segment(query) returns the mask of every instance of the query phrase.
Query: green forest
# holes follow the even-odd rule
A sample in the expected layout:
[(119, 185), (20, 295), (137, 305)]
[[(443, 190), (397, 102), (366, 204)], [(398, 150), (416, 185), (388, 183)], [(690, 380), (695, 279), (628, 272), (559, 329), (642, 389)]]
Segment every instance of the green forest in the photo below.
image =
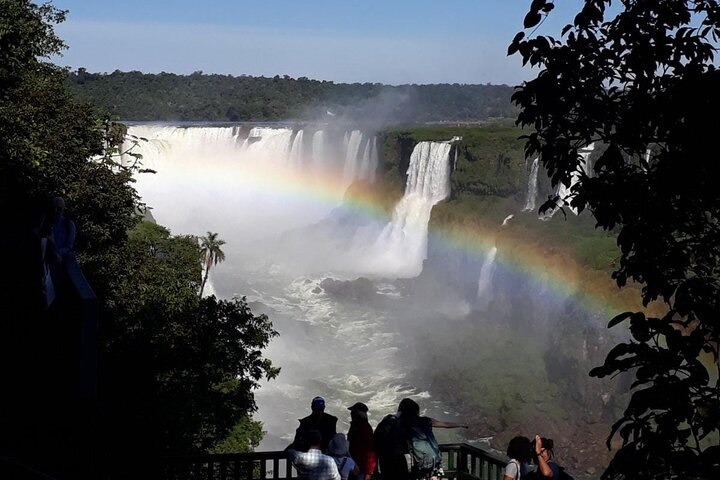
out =
[(500, 117), (515, 117), (517, 112), (510, 101), (513, 89), (506, 85), (475, 85), (453, 84), (389, 86), (377, 83), (347, 84), (284, 76), (262, 77), (207, 74), (198, 71), (190, 75), (167, 73), (152, 74), (139, 72), (90, 73), (81, 68), (68, 74), (68, 86), (80, 99), (88, 102), (123, 120), (132, 121), (271, 121), (295, 119), (315, 120), (328, 118), (332, 115), (392, 123), (402, 122), (413, 123), (450, 121), (471, 122)]

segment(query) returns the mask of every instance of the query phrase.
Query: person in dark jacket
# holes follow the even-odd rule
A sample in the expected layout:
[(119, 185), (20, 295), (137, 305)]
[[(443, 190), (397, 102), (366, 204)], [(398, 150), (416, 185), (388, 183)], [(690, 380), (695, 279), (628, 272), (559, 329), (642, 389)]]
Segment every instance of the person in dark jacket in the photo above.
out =
[(335, 436), (336, 432), (337, 417), (325, 413), (325, 402), (322, 397), (318, 396), (312, 399), (311, 406), (312, 413), (308, 416), (299, 420), (300, 424), (296, 430), (295, 437), (292, 444), (293, 448), (297, 450), (307, 450), (308, 447), (307, 440), (309, 432), (314, 430), (320, 432), (321, 436), (321, 449), (323, 453), (327, 453), (328, 446), (331, 439)]
[(373, 435), (373, 430), (368, 421), (368, 408), (364, 403), (358, 402), (348, 408), (351, 415), (351, 422), (347, 437), (349, 444), (349, 453), (360, 469), (360, 473), (355, 480), (370, 480), (376, 466), (376, 458)]

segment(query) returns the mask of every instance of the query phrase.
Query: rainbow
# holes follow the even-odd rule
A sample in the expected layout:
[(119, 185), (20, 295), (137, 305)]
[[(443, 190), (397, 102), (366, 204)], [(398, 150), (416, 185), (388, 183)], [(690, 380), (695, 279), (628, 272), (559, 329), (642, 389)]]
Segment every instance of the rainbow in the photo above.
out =
[[(611, 279), (608, 271), (588, 270), (580, 266), (568, 255), (563, 253), (563, 245), (554, 245), (555, 254), (546, 246), (539, 246), (513, 235), (513, 227), (488, 226), (476, 221), (461, 225), (454, 224), (439, 226), (431, 222), (430, 229), (431, 243), (438, 245), (449, 253), (460, 252), (482, 260), (501, 236), (502, 240), (496, 259), (498, 266), (508, 272), (529, 279), (546, 290), (564, 298), (571, 297), (587, 312), (609, 316), (628, 310), (641, 310), (639, 290), (632, 286), (620, 290)], [(291, 173), (284, 171), (282, 177), (261, 172), (240, 179), (243, 188), (275, 193), (288, 199), (335, 204), (339, 198), (343, 199), (342, 208), (364, 220), (386, 223), (390, 220), (392, 209), (387, 200), (380, 197), (377, 192), (369, 188), (351, 188), (345, 191), (339, 178), (332, 175), (306, 175), (299, 171)], [(519, 212), (515, 215), (535, 215)]]

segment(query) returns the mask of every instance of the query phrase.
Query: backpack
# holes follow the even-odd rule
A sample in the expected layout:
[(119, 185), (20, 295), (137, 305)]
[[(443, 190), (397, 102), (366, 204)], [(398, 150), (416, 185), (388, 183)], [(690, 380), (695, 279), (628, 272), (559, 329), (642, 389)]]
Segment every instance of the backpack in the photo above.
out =
[(441, 466), (441, 456), (439, 446), (433, 434), (431, 425), (428, 421), (427, 425), (416, 423), (407, 430), (407, 435), (408, 447), (411, 459), (411, 471), (416, 472), (429, 472)]
[(400, 428), (398, 417), (392, 414), (386, 416), (377, 426), (374, 432), (374, 437), (375, 449), (378, 457), (388, 457), (401, 456), (407, 453), (407, 446)]

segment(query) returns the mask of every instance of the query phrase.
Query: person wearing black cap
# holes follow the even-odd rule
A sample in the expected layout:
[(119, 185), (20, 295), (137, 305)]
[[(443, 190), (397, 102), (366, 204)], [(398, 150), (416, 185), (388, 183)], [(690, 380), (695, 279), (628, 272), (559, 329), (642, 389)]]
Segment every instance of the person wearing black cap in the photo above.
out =
[(325, 401), (322, 397), (318, 396), (312, 399), (311, 406), (312, 413), (308, 416), (299, 420), (300, 424), (296, 430), (295, 437), (291, 445), (296, 449), (303, 450), (307, 450), (307, 437), (310, 431), (315, 430), (321, 433), (321, 449), (323, 453), (327, 453), (328, 445), (331, 439), (335, 436), (336, 432), (337, 417), (325, 413)]
[(354, 480), (369, 480), (374, 472), (376, 465), (376, 458), (373, 434), (373, 430), (368, 421), (368, 408), (364, 403), (358, 402), (348, 408), (351, 415), (351, 422), (347, 437), (349, 444), (349, 451), (351, 456), (356, 463), (360, 470), (360, 474)]

